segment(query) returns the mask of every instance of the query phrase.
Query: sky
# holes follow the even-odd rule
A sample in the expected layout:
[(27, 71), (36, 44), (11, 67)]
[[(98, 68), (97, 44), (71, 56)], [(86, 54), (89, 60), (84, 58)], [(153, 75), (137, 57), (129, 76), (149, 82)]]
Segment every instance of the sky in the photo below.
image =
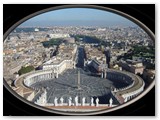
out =
[(129, 20), (114, 13), (108, 12), (107, 11), (90, 8), (64, 8), (66, 9), (61, 9), (48, 12), (41, 14), (30, 19), (21, 24), (20, 26), (57, 26), (105, 26), (115, 26), (119, 25), (126, 26), (134, 26), (135, 24)]

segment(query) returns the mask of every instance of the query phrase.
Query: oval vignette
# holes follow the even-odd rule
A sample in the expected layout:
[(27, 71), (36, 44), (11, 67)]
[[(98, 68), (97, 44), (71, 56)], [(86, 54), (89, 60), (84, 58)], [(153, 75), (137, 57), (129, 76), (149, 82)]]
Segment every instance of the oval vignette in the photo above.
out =
[[(132, 17), (124, 13), (110, 8), (106, 8), (93, 5), (64, 5), (66, 6), (54, 7), (40, 11), (26, 17), (15, 24), (4, 34), (4, 64), (6, 65), (8, 59), (15, 60), (27, 58), (32, 63), (19, 66), (18, 71), (13, 69), (11, 70), (14, 81), (7, 80), (5, 75), (4, 85), (9, 91), (19, 99), (32, 106), (42, 110), (59, 114), (70, 115), (91, 115), (109, 112), (122, 108), (138, 100), (150, 91), (155, 84), (154, 75), (155, 55), (154, 51), (155, 47), (154, 39), (154, 35), (144, 24)], [(17, 26), (26, 23), (23, 21), (29, 21), (31, 17), (53, 11), (53, 12), (62, 11), (64, 10), (75, 9), (80, 9), (81, 12), (86, 9), (92, 14), (92, 11), (99, 11), (96, 14), (103, 18), (102, 15), (108, 13), (112, 19), (118, 17), (123, 21), (125, 18), (129, 19), (129, 22), (138, 26), (134, 27), (130, 26), (130, 29), (120, 24), (120, 27), (115, 25), (106, 27), (100, 25), (91, 26), (93, 25), (83, 25), (87, 22), (78, 23), (72, 21), (73, 26), (66, 22), (62, 28), (57, 22), (57, 27), (34, 27), (19, 26), (19, 32)], [(36, 63), (32, 62), (34, 58), (29, 57), (35, 54), (32, 52), (38, 49), (44, 50), (41, 54), (41, 58), (38, 56), (33, 56), (37, 59), (43, 59), (38, 61), (40, 65)], [(140, 40), (140, 36), (136, 36), (139, 40), (133, 40), (135, 31), (140, 31), (144, 38)], [(22, 40), (20, 43), (20, 48), (15, 50), (16, 45), (12, 47), (12, 43), (18, 40)], [(29, 46), (38, 44), (37, 49), (33, 48), (24, 48), (23, 42), (26, 42)], [(146, 77), (148, 72), (152, 75), (148, 86), (146, 86)], [(136, 60), (127, 56), (121, 54), (131, 52)], [(96, 19), (93, 14), (93, 19), (84, 19), (89, 21), (88, 24), (96, 24), (94, 20), (90, 23), (91, 20)], [(121, 57), (116, 64), (113, 63), (116, 56)], [(143, 79), (141, 78), (144, 70), (146, 72)], [(145, 49), (139, 54), (138, 55), (139, 49)], [(128, 51), (133, 48), (136, 52)], [(11, 87), (11, 82), (14, 82), (14, 86)], [(38, 37), (42, 37), (44, 39), (41, 41)], [(26, 54), (26, 56), (22, 56), (22, 52)], [(67, 33), (63, 33), (65, 28)], [(44, 35), (48, 34), (44, 37), (38, 34)], [(52, 55), (47, 55), (50, 51)], [(23, 40), (27, 37), (28, 41)], [(131, 68), (125, 68), (126, 65)], [(106, 36), (106, 32), (108, 32), (108, 36)], [(5, 50), (5, 48), (9, 48), (9, 50)], [(92, 59), (94, 55), (96, 59)], [(13, 61), (9, 62), (13, 65)], [(153, 57), (152, 58), (148, 60), (149, 57)], [(59, 65), (56, 66), (57, 61)], [(76, 24), (79, 24), (77, 28)], [(127, 35), (123, 34), (127, 32)], [(96, 52), (98, 54), (92, 54)], [(67, 11), (72, 13), (72, 11)], [(129, 29), (131, 33), (128, 32)], [(142, 45), (141, 43), (146, 43)], [(68, 54), (70, 52), (73, 54)]]

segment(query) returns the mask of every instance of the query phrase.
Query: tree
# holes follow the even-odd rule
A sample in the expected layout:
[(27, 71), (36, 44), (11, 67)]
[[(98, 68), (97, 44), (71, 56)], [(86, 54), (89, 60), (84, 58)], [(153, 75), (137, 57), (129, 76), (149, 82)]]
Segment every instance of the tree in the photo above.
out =
[(21, 68), (18, 72), (19, 75), (21, 75), (29, 72), (35, 70), (33, 66), (28, 66), (26, 67), (21, 67)]

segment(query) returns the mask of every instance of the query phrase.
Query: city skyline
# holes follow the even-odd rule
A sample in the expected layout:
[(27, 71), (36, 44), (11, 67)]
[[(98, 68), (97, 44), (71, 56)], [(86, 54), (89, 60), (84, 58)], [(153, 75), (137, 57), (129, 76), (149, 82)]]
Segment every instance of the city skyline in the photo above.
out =
[(64, 8), (66, 9), (61, 9), (43, 13), (32, 18), (31, 18), (20, 25), (19, 27), (34, 26), (44, 27), (47, 26), (99, 26), (103, 27), (114, 26), (137, 26), (136, 24), (129, 20), (117, 14), (110, 12), (102, 10), (90, 8)]

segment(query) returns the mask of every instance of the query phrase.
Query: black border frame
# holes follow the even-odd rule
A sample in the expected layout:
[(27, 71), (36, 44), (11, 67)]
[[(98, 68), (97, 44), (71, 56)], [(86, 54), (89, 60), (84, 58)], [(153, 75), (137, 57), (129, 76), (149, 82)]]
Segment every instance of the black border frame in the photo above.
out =
[[(147, 33), (150, 34), (151, 37), (152, 37), (152, 39), (154, 40), (154, 36), (149, 29), (145, 27), (141, 23), (140, 24), (138, 23), (138, 25), (140, 25), (141, 27), (145, 28), (144, 30), (146, 31)], [(68, 5), (69, 7), (72, 6), (72, 7), (77, 7), (77, 6), (84, 6), (85, 8), (86, 6), (90, 6), (93, 7), (94, 5), (92, 6), (92, 5)], [(10, 33), (10, 31), (12, 31), (11, 27), (7, 32), (9, 32)], [(124, 14), (122, 13), (121, 12), (119, 14), (124, 16)], [(15, 26), (14, 26), (15, 24), (12, 26), (13, 29)], [(8, 33), (5, 33), (5, 35), (4, 36), (7, 35)], [(106, 8), (103, 8), (106, 9)], [(129, 18), (129, 17), (127, 16)], [(17, 26), (17, 24), (16, 25)], [(61, 6), (61, 5), (60, 5)], [(62, 7), (63, 7), (63, 6)], [(61, 8), (61, 7), (60, 7)], [(49, 8), (50, 9), (50, 8)], [(52, 9), (52, 8), (51, 8)], [(113, 12), (113, 11), (112, 11)], [(34, 14), (34, 13), (33, 14)], [(37, 14), (37, 13), (36, 14)], [(125, 17), (126, 17), (126, 16)], [(130, 19), (131, 19), (131, 18)], [(137, 23), (136, 24), (137, 24)], [(153, 31), (153, 30), (152, 31)], [(151, 34), (150, 34), (151, 33)], [(152, 35), (151, 34), (152, 34)], [(68, 113), (67, 114), (68, 114)]]

